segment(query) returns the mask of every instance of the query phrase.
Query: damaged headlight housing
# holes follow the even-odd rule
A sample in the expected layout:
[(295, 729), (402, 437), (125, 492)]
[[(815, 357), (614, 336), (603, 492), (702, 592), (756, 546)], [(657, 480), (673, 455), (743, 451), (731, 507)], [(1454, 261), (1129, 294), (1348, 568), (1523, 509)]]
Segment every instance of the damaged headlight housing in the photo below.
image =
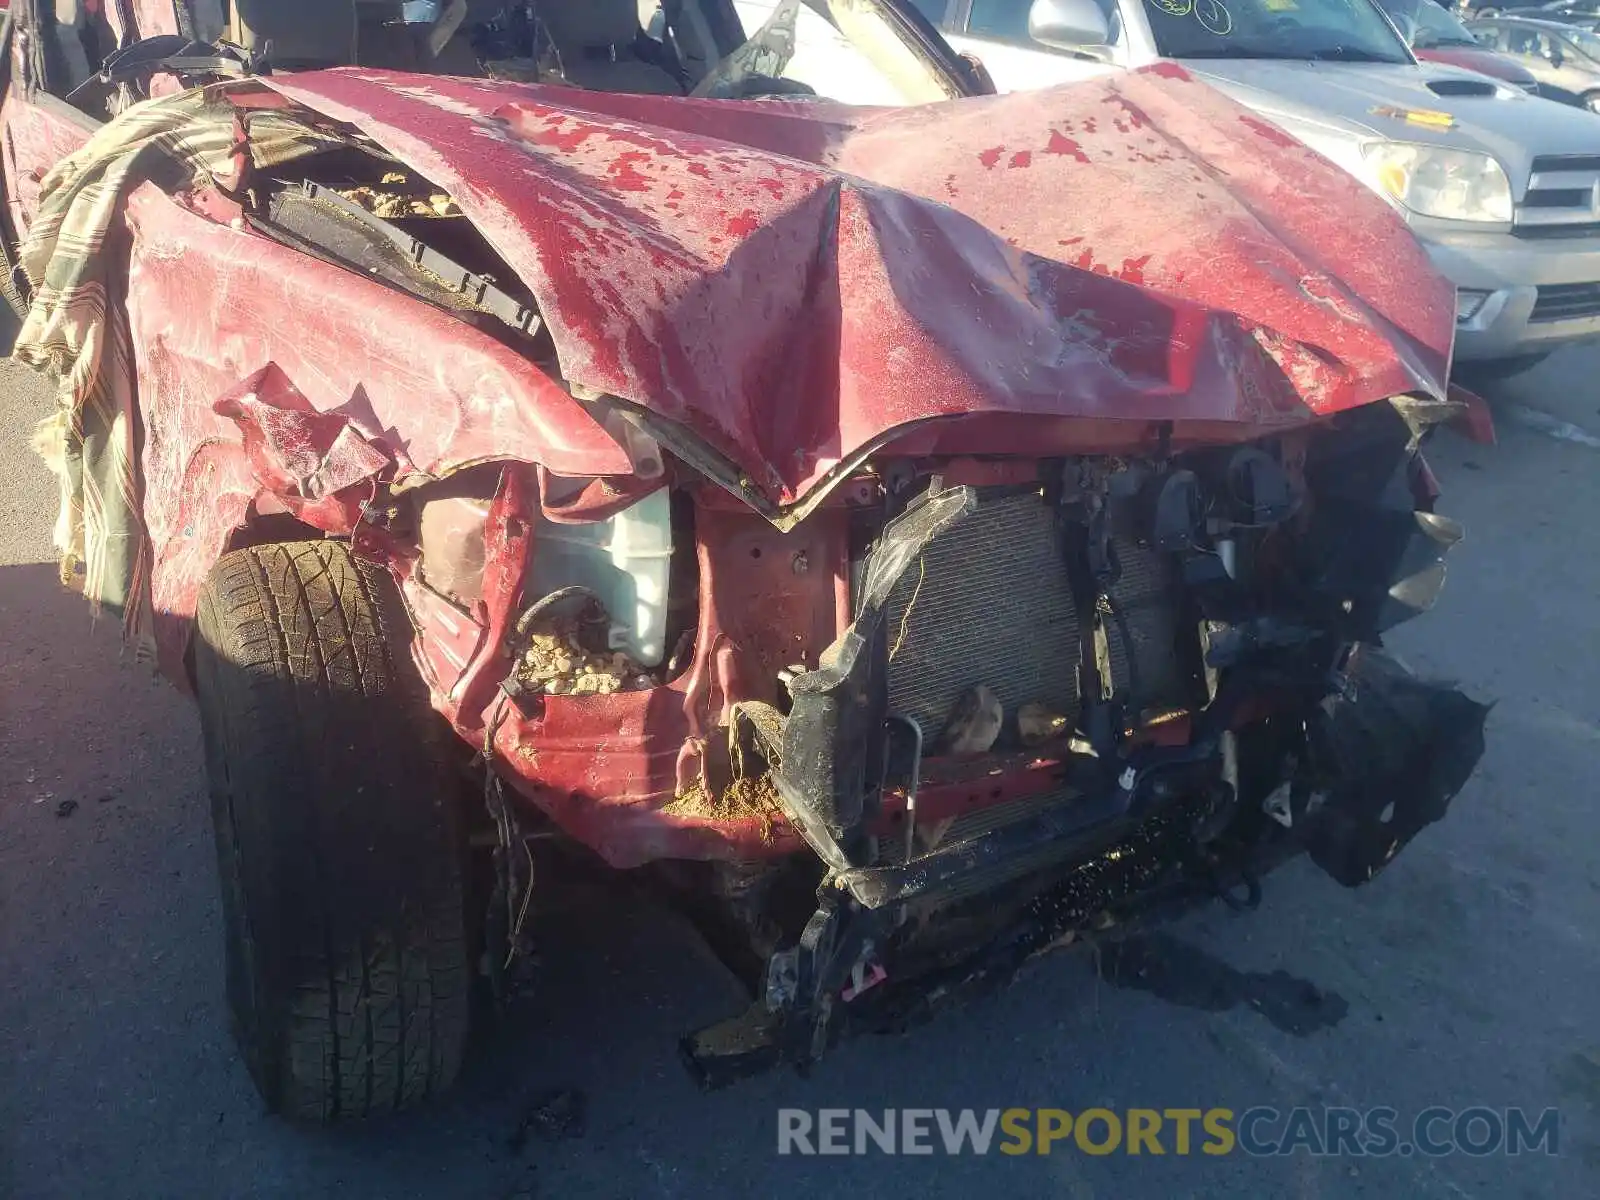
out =
[(1489, 223), (1509, 223), (1513, 218), (1512, 187), (1504, 169), (1496, 159), (1486, 154), (1411, 143), (1381, 142), (1364, 146), (1365, 161), (1378, 190), (1414, 214), (1440, 219)]

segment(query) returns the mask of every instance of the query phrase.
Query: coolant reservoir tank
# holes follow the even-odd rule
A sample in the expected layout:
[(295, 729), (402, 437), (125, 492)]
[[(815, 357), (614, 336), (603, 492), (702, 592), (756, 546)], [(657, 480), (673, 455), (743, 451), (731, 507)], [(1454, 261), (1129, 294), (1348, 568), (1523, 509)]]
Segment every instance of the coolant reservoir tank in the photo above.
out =
[(568, 586), (580, 585), (594, 592), (604, 604), (613, 621), (613, 646), (646, 667), (658, 666), (664, 657), (668, 581), (672, 551), (670, 491), (663, 487), (608, 520), (581, 524), (556, 523), (541, 516), (536, 523), (528, 595), (535, 598)]

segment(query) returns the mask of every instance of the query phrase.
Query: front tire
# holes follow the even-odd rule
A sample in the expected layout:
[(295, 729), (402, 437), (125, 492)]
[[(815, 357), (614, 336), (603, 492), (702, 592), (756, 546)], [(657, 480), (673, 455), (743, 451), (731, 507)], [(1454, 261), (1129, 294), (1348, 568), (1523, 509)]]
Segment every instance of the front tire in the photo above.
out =
[(446, 1088), (459, 1071), (467, 1039), (471, 1001), (469, 936), (464, 904), (465, 849), (443, 738), (409, 654), (410, 627), (391, 577), (331, 540), (250, 547), (223, 556), (210, 575), (197, 605), (195, 681), (204, 738), (224, 915), (228, 998), (236, 1039), (268, 1108), (294, 1118), (327, 1121), (405, 1109)]

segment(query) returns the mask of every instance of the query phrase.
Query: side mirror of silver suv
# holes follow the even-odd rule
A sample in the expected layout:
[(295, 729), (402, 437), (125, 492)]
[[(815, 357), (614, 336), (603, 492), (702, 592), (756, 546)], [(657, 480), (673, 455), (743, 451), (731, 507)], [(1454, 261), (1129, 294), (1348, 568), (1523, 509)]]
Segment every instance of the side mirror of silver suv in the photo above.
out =
[(1034, 0), (1029, 12), (1028, 25), (1030, 37), (1043, 45), (1070, 50), (1088, 46), (1105, 46), (1109, 40), (1109, 26), (1105, 13), (1095, 0)]

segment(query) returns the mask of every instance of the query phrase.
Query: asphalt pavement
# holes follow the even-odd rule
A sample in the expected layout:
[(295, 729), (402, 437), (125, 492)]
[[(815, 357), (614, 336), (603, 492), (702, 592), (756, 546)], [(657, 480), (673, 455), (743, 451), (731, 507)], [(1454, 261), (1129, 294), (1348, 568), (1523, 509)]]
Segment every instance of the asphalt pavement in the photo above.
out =
[[(26, 444), (51, 396), (28, 371), (0, 365), (0, 1197), (414, 1197), (903, 1197), (930, 1200), (1003, 1192), (1009, 1197), (1575, 1197), (1600, 1195), (1600, 682), (1600, 350), (1565, 353), (1495, 394), (1502, 441), (1487, 449), (1444, 435), (1431, 453), (1450, 511), (1468, 526), (1440, 606), (1392, 641), (1413, 668), (1454, 678), (1493, 702), (1486, 759), (1445, 823), (1426, 832), (1374, 886), (1345, 892), (1303, 861), (1270, 878), (1258, 913), (1205, 909), (1145, 946), (1144, 972), (1115, 987), (1081, 954), (1044, 959), (1008, 990), (904, 1035), (854, 1042), (805, 1079), (781, 1072), (711, 1096), (699, 1094), (675, 1061), (678, 1035), (734, 1011), (740, 995), (681, 921), (601, 888), (575, 891), (539, 920), (545, 987), (530, 1011), (482, 1045), (457, 1094), (425, 1113), (333, 1131), (293, 1127), (264, 1114), (228, 1036), (220, 966), (221, 934), (195, 718), (185, 699), (119, 654), (118, 634), (58, 587), (49, 540), (55, 489)], [(1425, 1108), (1560, 1111), (1558, 1153), (1348, 1156), (1175, 1153), (1093, 1155), (1062, 1142), (1047, 1156), (779, 1156), (779, 1108), (1292, 1108), (1394, 1107), (1403, 1125)]]

